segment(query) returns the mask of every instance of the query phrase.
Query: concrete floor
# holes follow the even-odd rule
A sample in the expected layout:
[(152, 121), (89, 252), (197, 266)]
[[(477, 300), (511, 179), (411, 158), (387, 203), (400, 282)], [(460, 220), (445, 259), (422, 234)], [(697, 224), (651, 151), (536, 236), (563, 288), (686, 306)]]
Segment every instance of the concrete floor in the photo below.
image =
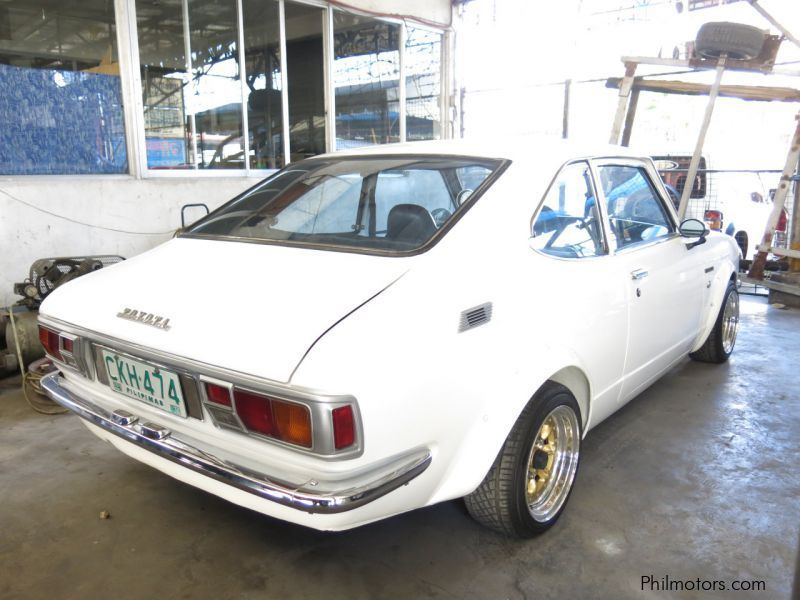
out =
[[(739, 343), (729, 364), (716, 367), (687, 361), (588, 435), (575, 490), (562, 520), (542, 538), (525, 541), (506, 539), (471, 522), (461, 502), (449, 502), (345, 533), (327, 534), (289, 525), (229, 504), (139, 464), (97, 440), (72, 416), (45, 417), (30, 411), (13, 380), (0, 381), (0, 598), (376, 598), (440, 597), (445, 598), (659, 598), (671, 595), (641, 591), (641, 577), (721, 580), (762, 579), (767, 589), (752, 598), (790, 598), (795, 567), (800, 517), (800, 471), (797, 466), (800, 430), (800, 310), (778, 310), (761, 299), (745, 298)], [(100, 511), (110, 511), (111, 519), (99, 520)]]

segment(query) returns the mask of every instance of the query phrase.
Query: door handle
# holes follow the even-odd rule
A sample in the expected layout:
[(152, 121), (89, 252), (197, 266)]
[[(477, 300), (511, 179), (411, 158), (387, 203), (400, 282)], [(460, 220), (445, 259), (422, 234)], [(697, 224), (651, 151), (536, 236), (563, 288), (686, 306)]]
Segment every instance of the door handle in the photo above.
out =
[(631, 276), (632, 280), (641, 280), (645, 278), (649, 275), (648, 271), (644, 269), (637, 269), (631, 272)]

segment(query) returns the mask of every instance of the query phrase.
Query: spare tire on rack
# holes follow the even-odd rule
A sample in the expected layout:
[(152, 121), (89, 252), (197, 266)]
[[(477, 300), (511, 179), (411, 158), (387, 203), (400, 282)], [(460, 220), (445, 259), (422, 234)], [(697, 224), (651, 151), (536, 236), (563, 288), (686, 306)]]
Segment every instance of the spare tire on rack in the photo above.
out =
[(727, 54), (730, 58), (738, 60), (750, 60), (760, 55), (766, 36), (764, 31), (753, 26), (743, 24), (727, 22), (711, 22), (703, 25), (698, 32), (695, 43), (695, 49), (697, 54), (705, 58), (718, 58), (723, 54)]

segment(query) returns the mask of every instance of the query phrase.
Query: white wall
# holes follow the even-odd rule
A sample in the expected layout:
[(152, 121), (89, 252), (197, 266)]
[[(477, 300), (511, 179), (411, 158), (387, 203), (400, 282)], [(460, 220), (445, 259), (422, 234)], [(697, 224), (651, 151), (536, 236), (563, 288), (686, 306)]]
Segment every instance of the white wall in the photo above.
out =
[(451, 21), (451, 0), (345, 0), (342, 4), (358, 9), (370, 12), (396, 16), (406, 16), (428, 21), (443, 27), (449, 26)]
[[(130, 257), (169, 239), (181, 223), (180, 210), (182, 205), (193, 202), (204, 202), (212, 209), (256, 183), (258, 179), (241, 177), (169, 178), (136, 179), (126, 176), (38, 177), (0, 178), (0, 307), (12, 304), (20, 298), (13, 295), (13, 283), (22, 281), (27, 277), (30, 265), (35, 259), (56, 256), (76, 256), (98, 254), (117, 254)], [(82, 225), (35, 210), (19, 201), (43, 208), (50, 212), (88, 225)], [(148, 235), (110, 231), (105, 228), (148, 233)]]

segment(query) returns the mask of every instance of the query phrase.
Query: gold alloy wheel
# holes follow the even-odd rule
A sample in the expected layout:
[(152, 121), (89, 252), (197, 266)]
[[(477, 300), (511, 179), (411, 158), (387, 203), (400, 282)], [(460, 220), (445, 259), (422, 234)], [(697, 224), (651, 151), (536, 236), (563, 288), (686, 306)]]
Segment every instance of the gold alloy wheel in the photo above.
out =
[(733, 350), (735, 344), (738, 327), (739, 317), (739, 294), (734, 290), (728, 296), (723, 310), (722, 321), (722, 346), (725, 353), (730, 354)]
[(538, 430), (532, 444), (528, 459), (526, 473), (526, 502), (531, 515), (537, 522), (546, 522), (553, 518), (559, 511), (565, 502), (570, 490), (576, 473), (579, 455), (580, 433), (577, 417), (569, 406), (559, 405), (546, 416)]

